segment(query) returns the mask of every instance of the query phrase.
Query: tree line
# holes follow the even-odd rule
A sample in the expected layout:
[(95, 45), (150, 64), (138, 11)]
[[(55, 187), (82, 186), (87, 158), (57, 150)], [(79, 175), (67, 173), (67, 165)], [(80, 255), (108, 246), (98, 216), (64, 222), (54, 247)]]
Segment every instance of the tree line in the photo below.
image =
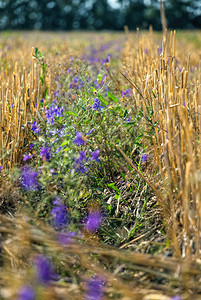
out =
[[(114, 30), (123, 30), (125, 24), (131, 30), (135, 30), (137, 26), (142, 29), (147, 29), (151, 23), (155, 30), (161, 30), (160, 9), (160, 0), (116, 0), (115, 6), (108, 0), (21, 0), (2, 0), (0, 3), (0, 30), (67, 30), (79, 29), (90, 30), (103, 30), (107, 29)], [(168, 28), (179, 28), (184, 29), (201, 28), (201, 0), (164, 0), (164, 5)]]

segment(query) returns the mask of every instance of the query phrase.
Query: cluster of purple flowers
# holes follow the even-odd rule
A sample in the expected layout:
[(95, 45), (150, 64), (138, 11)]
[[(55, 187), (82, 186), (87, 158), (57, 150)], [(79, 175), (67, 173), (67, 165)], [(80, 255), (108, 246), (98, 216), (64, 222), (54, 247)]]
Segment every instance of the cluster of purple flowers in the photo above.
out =
[(22, 167), (21, 172), (21, 183), (22, 187), (26, 190), (34, 190), (39, 189), (38, 178), (38, 172), (36, 172), (30, 167), (26, 165)]
[(106, 81), (106, 75), (105, 73), (102, 77), (99, 73), (97, 79), (93, 82), (93, 86), (97, 89), (98, 89), (103, 86)]
[(78, 237), (82, 237), (81, 233), (80, 232), (76, 233), (78, 232), (59, 232), (57, 236), (58, 243), (61, 245), (66, 246), (70, 245), (73, 241), (73, 238)]
[(33, 157), (33, 155), (29, 154), (25, 154), (23, 158), (23, 161), (26, 161)]
[(38, 255), (35, 259), (34, 263), (36, 271), (36, 275), (37, 279), (40, 284), (44, 285), (48, 284), (53, 277), (54, 276), (54, 272), (51, 264), (48, 259), (44, 256), (42, 255)]
[(103, 299), (104, 294), (103, 290), (104, 284), (105, 286), (105, 281), (104, 279), (100, 277), (94, 276), (87, 282), (87, 292), (85, 296), (85, 300), (99, 300)]
[(91, 107), (95, 110), (99, 110), (103, 109), (103, 106), (100, 105), (101, 102), (97, 97), (94, 102), (94, 105)]
[(111, 58), (111, 54), (108, 54), (106, 58), (101, 61), (101, 64), (103, 65), (109, 63), (110, 63)]
[(83, 165), (84, 164), (81, 164), (77, 165), (74, 167), (77, 173), (82, 174), (86, 174), (88, 172), (88, 168)]
[[(103, 55), (105, 55), (105, 51), (109, 49), (110, 47), (115, 45), (116, 42), (114, 41), (110, 41), (112, 42), (107, 42), (107, 43), (102, 45), (98, 48), (97, 49), (92, 46), (92, 47), (90, 46), (88, 50), (89, 56), (86, 57), (89, 63), (92, 64), (99, 63), (100, 61), (103, 65), (108, 62), (109, 62), (111, 56), (109, 53), (106, 58), (107, 59), (102, 59)], [(118, 47), (118, 51), (120, 50)]]
[(35, 300), (36, 298), (35, 292), (34, 289), (33, 289), (29, 286), (22, 286), (19, 291), (18, 293), (18, 297), (17, 300)]
[(99, 156), (100, 152), (100, 150), (98, 149), (92, 152), (91, 153), (91, 160), (95, 160), (96, 162), (100, 162)]
[(31, 126), (31, 131), (36, 134), (39, 134), (40, 132), (40, 125), (38, 125), (35, 121), (31, 124), (32, 128)]
[(68, 219), (67, 208), (62, 202), (60, 198), (58, 196), (54, 202), (53, 201), (54, 207), (52, 208), (51, 215), (52, 215), (55, 228), (60, 229), (64, 228), (67, 224)]
[(55, 100), (48, 109), (45, 109), (45, 114), (47, 121), (48, 124), (53, 124), (55, 119), (55, 117), (61, 117), (63, 114), (63, 107), (60, 108), (56, 105)]
[[(83, 173), (81, 174), (87, 173), (88, 169), (88, 168), (83, 165), (83, 162), (86, 162), (90, 159), (86, 157), (86, 151), (80, 151), (79, 156), (80, 157), (75, 157), (74, 160), (75, 164), (74, 169), (79, 173)], [(73, 143), (79, 146), (84, 145), (85, 143), (84, 138), (83, 140), (82, 133), (77, 131), (75, 139), (74, 138)], [(94, 160), (98, 162), (100, 161), (99, 158), (99, 153), (100, 153), (99, 149), (95, 150), (96, 151), (91, 152), (91, 160)]]
[(54, 93), (54, 97), (59, 97), (60, 96), (60, 92), (58, 88), (57, 88)]
[(58, 139), (58, 137), (60, 137), (65, 136), (64, 125), (63, 127), (58, 129), (59, 128), (52, 128), (48, 130), (49, 137), (52, 137), (57, 136), (52, 142), (53, 143), (57, 141)]
[(83, 162), (88, 160), (86, 156), (86, 152), (84, 151), (80, 151), (80, 155), (77, 159), (76, 156), (74, 159), (75, 165), (74, 169), (75, 168), (78, 173), (82, 173), (83, 174), (87, 172), (88, 170), (88, 168), (86, 167), (84, 167)]
[[(86, 152), (84, 151), (80, 151), (79, 156), (80, 157), (75, 157), (74, 160), (75, 163), (74, 168), (78, 173), (82, 173), (83, 174), (87, 173), (88, 169), (88, 168), (84, 166), (84, 162), (85, 162), (89, 161), (89, 157), (86, 157)], [(93, 160), (97, 162), (101, 161), (100, 160), (99, 157), (99, 153), (100, 153), (99, 149), (96, 150), (90, 153), (91, 157), (91, 160)]]
[[(35, 273), (38, 284), (44, 286), (48, 287), (48, 286), (53, 279), (59, 276), (55, 273), (55, 272), (52, 265), (47, 257), (41, 254), (34, 259), (34, 263)], [(98, 276), (93, 276), (92, 278), (87, 281), (86, 288), (85, 300), (102, 300), (104, 296), (104, 291), (103, 289), (105, 285), (105, 281), (102, 277)], [(18, 294), (17, 300), (32, 300), (36, 299), (36, 293), (34, 289), (30, 286), (28, 285), (24, 285), (19, 289)]]
[(40, 155), (43, 160), (48, 161), (49, 161), (51, 157), (50, 148), (46, 146), (42, 148), (40, 148)]
[(85, 227), (88, 231), (93, 232), (94, 232), (101, 226), (102, 220), (102, 215), (100, 211), (96, 210), (95, 211), (91, 211), (88, 215), (84, 222), (85, 223)]
[(98, 54), (98, 50), (93, 47), (91, 47), (90, 46), (89, 51), (90, 54), (88, 58), (88, 62), (91, 64), (98, 63), (99, 61)]
[(147, 154), (143, 154), (141, 157), (142, 162), (146, 162), (147, 158), (148, 160), (148, 155)]
[(84, 87), (84, 81), (78, 78), (80, 77), (76, 76), (70, 84), (70, 86), (69, 84), (70, 89), (77, 89), (77, 90)]
[(82, 133), (81, 132), (77, 132), (76, 135), (75, 139), (73, 141), (74, 144), (78, 145), (78, 146), (86, 144), (85, 143), (85, 142), (82, 136)]
[(127, 96), (131, 96), (132, 90), (130, 87), (129, 89), (127, 89), (124, 91), (122, 91), (122, 97)]

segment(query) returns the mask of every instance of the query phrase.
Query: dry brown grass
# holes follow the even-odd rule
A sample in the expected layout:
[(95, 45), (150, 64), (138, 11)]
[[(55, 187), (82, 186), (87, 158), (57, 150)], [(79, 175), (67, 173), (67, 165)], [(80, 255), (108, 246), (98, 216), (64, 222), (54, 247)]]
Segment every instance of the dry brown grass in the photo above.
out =
[[(155, 37), (151, 31), (146, 37), (139, 37), (137, 47), (134, 43), (130, 35), (124, 54), (124, 68), (123, 72), (127, 71), (127, 77), (133, 87), (134, 103), (129, 103), (129, 105), (138, 108), (143, 107), (143, 112), (146, 120), (149, 116), (148, 108), (154, 111), (152, 119), (154, 125), (155, 135), (152, 139), (152, 145), (150, 149), (150, 154), (153, 158), (152, 168), (149, 174), (149, 181), (156, 186), (151, 188), (158, 191), (156, 195), (163, 210), (163, 215), (168, 233), (173, 245), (177, 257), (187, 258), (200, 258), (200, 252), (201, 208), (200, 200), (201, 196), (200, 179), (201, 157), (200, 148), (201, 126), (201, 77), (199, 52), (194, 51), (191, 60), (191, 52), (188, 53), (188, 43), (184, 49), (177, 46), (176, 33), (166, 33), (163, 37), (162, 54), (158, 54), (158, 47), (155, 42)], [(145, 129), (149, 130), (149, 124), (145, 124)], [(153, 174), (158, 168), (158, 176)], [(145, 47), (148, 51), (147, 55), (144, 51)], [(178, 66), (177, 59), (180, 63)]]

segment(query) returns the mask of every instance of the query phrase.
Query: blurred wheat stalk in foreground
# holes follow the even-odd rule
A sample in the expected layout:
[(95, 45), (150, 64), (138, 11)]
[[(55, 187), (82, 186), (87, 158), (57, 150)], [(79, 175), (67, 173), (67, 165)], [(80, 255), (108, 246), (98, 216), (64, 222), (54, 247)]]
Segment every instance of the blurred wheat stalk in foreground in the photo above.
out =
[(100, 245), (98, 239), (88, 237), (86, 242), (86, 237), (74, 238), (65, 245), (58, 244), (58, 237), (59, 233), (41, 223), (36, 225), (32, 225), (27, 218), (20, 216), (14, 220), (10, 218), (0, 215), (0, 231), (4, 236), (4, 241), (2, 244), (2, 252), (4, 255), (4, 262), (0, 278), (1, 294), (4, 298), (15, 299), (16, 293), (21, 285), (33, 280), (33, 272), (33, 263), (35, 255), (39, 253), (48, 255), (55, 262), (59, 268), (65, 268), (66, 278), (61, 281), (53, 281), (43, 296), (43, 299), (77, 299), (82, 299), (85, 289), (85, 285), (80, 285), (80, 281), (83, 282), (91, 275), (95, 273), (101, 275), (106, 281), (105, 291), (108, 295), (116, 297), (121, 295), (121, 299), (142, 299), (146, 300), (153, 299), (162, 299), (166, 300), (171, 299), (163, 294), (170, 294), (170, 286), (171, 288), (171, 293), (181, 293), (188, 298), (188, 291), (192, 289), (197, 293), (201, 292), (199, 284), (201, 268), (200, 267), (200, 261), (196, 263), (188, 261), (184, 262), (179, 259), (172, 257), (164, 259), (162, 256), (152, 257), (145, 254), (135, 253), (124, 251), (105, 245)]

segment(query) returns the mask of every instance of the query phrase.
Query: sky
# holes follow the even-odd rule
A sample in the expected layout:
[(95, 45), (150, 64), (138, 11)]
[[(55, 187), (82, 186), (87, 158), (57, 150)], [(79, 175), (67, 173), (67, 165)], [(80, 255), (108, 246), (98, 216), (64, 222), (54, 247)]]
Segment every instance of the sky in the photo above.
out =
[[(118, 8), (119, 6), (118, 1), (116, 0), (108, 0), (108, 1), (111, 5), (113, 8)], [(150, 0), (144, 0), (145, 5), (146, 4), (150, 4)], [(158, 0), (159, 2), (160, 4), (160, 0)]]
[(118, 8), (119, 6), (117, 2), (117, 0), (109, 0), (108, 2), (110, 3), (113, 8)]

